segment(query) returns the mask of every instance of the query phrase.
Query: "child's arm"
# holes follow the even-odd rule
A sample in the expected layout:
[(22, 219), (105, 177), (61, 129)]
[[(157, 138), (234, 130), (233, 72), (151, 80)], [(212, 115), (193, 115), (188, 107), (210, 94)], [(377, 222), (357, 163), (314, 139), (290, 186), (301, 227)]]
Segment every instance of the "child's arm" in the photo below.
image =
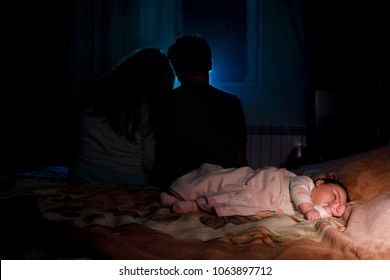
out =
[(311, 203), (302, 203), (298, 205), (298, 208), (304, 215), (308, 220), (312, 220), (334, 216), (339, 217), (345, 212), (345, 206), (341, 203), (336, 203), (329, 205), (322, 206), (320, 205), (313, 206)]
[(290, 190), (291, 198), (293, 202), (296, 206), (299, 211), (309, 220), (313, 220), (321, 218), (321, 212), (316, 209), (311, 200), (310, 193), (312, 188), (314, 188), (314, 184), (311, 178), (307, 176), (296, 176), (291, 178), (290, 186)]
[(302, 202), (304, 203), (300, 203), (297, 208), (308, 220), (315, 220), (321, 218), (320, 212), (314, 208), (313, 204), (308, 202)]

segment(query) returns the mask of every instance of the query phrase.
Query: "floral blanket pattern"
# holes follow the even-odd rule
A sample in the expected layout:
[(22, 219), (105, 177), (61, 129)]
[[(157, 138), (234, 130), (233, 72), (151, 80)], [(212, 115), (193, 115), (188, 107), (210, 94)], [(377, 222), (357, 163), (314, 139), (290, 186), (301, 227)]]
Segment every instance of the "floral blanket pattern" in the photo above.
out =
[(16, 258), (83, 258), (104, 259), (390, 259), (390, 218), (390, 147), (383, 147), (373, 151), (334, 161), (300, 168), (294, 172), (314, 176), (326, 175), (336, 177), (347, 185), (352, 200), (342, 217), (309, 221), (294, 216), (273, 214), (264, 217), (252, 216), (242, 216), (220, 217), (204, 212), (177, 214), (161, 204), (159, 199), (161, 190), (152, 186), (140, 187), (125, 185), (88, 185), (70, 186), (63, 182), (38, 179), (21, 182), (1, 193), (2, 219), (6, 229), (6, 234), (2, 241), (2, 258), (13, 258), (15, 249), (21, 247)]
[[(124, 185), (80, 185), (82, 186), (60, 188), (55, 195), (37, 197), (41, 211), (48, 220), (55, 221), (67, 220), (84, 228), (93, 225), (101, 225), (111, 227), (115, 227), (133, 223), (145, 225), (152, 229), (157, 230), (181, 240), (200, 240), (207, 241), (212, 239), (221, 238), (228, 240), (235, 240), (235, 235), (241, 234), (255, 228), (262, 228), (261, 232), (267, 236), (266, 242), (270, 244), (274, 242), (278, 243), (282, 240), (295, 240), (305, 238), (309, 238), (316, 241), (320, 241), (323, 234), (317, 230), (319, 221), (313, 222), (293, 216), (285, 215), (270, 215), (265, 217), (245, 216), (220, 217), (203, 212), (197, 212), (186, 214), (175, 214), (169, 208), (162, 206), (159, 200), (160, 189), (152, 187), (140, 187)], [(344, 230), (342, 222), (335, 218), (331, 218), (320, 221), (339, 230)]]

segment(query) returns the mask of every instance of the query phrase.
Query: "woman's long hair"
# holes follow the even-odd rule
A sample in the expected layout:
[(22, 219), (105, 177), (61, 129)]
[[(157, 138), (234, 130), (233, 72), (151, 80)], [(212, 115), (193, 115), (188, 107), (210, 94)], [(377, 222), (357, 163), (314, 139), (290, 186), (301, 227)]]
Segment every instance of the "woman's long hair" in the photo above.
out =
[(146, 124), (152, 133), (155, 122), (157, 107), (162, 97), (167, 94), (172, 90), (174, 82), (174, 73), (167, 56), (161, 50), (154, 48), (146, 48), (138, 50), (123, 58), (119, 64), (110, 72), (102, 78), (96, 81), (87, 89), (85, 97), (85, 107), (87, 115), (95, 116), (103, 121), (107, 121), (119, 137), (123, 135), (131, 142), (135, 142), (135, 134), (141, 123), (141, 119), (145, 117), (142, 107), (147, 105), (147, 119)]

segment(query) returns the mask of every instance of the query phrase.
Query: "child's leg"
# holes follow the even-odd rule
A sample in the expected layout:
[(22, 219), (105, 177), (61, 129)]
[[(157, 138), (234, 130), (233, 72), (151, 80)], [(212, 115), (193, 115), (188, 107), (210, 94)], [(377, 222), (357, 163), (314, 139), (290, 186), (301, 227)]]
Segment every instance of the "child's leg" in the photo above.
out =
[(160, 198), (163, 205), (167, 206), (171, 206), (173, 204), (177, 201), (179, 201), (180, 200), (176, 197), (172, 195), (170, 195), (165, 192), (164, 192), (160, 194)]
[(173, 212), (178, 213), (184, 213), (200, 211), (199, 210), (197, 203), (194, 201), (176, 201), (172, 206), (172, 208)]

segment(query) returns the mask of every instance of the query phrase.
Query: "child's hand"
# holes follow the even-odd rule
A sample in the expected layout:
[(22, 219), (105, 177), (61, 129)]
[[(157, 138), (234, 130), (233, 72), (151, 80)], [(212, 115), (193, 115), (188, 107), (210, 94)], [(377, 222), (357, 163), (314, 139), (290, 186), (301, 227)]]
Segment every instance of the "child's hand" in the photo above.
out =
[(328, 205), (330, 211), (333, 216), (340, 217), (345, 211), (345, 206), (344, 204), (340, 202), (338, 202)]
[(320, 219), (321, 217), (320, 212), (313, 208), (313, 209), (310, 210), (305, 213), (304, 212), (305, 217), (309, 220), (313, 220)]

